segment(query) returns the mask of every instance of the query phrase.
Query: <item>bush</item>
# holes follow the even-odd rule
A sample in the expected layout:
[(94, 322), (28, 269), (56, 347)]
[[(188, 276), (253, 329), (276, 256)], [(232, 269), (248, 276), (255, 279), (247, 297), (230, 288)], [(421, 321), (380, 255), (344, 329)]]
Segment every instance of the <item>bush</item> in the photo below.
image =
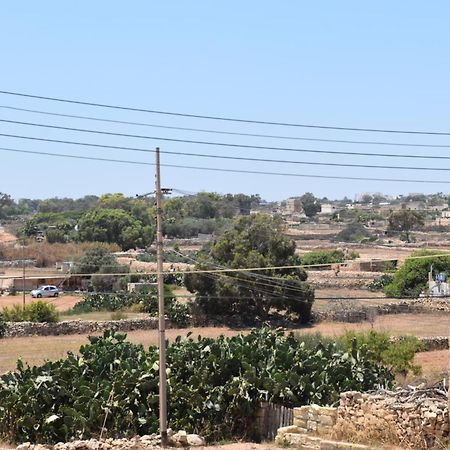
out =
[(368, 290), (372, 292), (378, 292), (383, 291), (386, 286), (392, 282), (393, 278), (392, 276), (387, 274), (384, 274), (379, 277), (376, 277), (368, 286)]
[(345, 261), (345, 253), (341, 250), (336, 250), (328, 251), (322, 250), (324, 251), (315, 251), (309, 252), (301, 256), (301, 264), (305, 265), (328, 264), (336, 263), (340, 263)]
[(6, 321), (17, 322), (29, 321), (30, 322), (57, 322), (59, 316), (55, 306), (45, 301), (39, 300), (26, 305), (23, 308), (20, 304), (16, 304), (9, 308), (8, 307), (4, 307), (1, 314)]
[[(66, 312), (70, 315), (73, 314), (87, 313), (95, 311), (104, 311), (119, 312), (123, 315), (123, 310), (129, 309), (133, 311), (147, 313), (152, 316), (158, 315), (158, 301), (156, 291), (152, 291), (148, 291), (113, 293), (92, 293), (85, 295), (82, 301), (76, 303), (72, 309)], [(191, 315), (191, 303), (182, 304), (174, 299), (172, 292), (169, 286), (165, 285), (165, 309), (166, 317), (174, 324), (180, 327), (185, 327), (190, 323)]]
[(420, 366), (413, 364), (414, 354), (423, 349), (423, 345), (417, 337), (413, 336), (401, 336), (392, 341), (388, 333), (378, 332), (372, 330), (367, 332), (346, 332), (343, 336), (338, 339), (338, 345), (341, 345), (344, 350), (350, 350), (356, 346), (356, 349), (366, 348), (372, 352), (370, 354), (375, 362), (380, 363), (387, 367), (393, 372), (397, 374), (407, 375), (411, 370), (414, 374), (419, 374), (421, 370)]
[[(389, 297), (416, 297), (420, 295), (422, 291), (427, 291), (428, 274), (432, 264), (434, 273), (445, 273), (450, 274), (450, 254), (443, 254), (437, 257), (435, 251), (426, 251), (414, 252), (405, 262), (401, 268), (396, 271), (391, 282), (385, 286), (384, 293)], [(428, 258), (427, 255), (435, 255)]]
[(361, 224), (356, 223), (349, 224), (335, 236), (334, 240), (341, 242), (357, 242), (359, 243), (365, 241), (372, 241), (377, 239), (371, 236), (367, 229)]
[(3, 315), (3, 314), (0, 313), (0, 338), (4, 337), (6, 333), (7, 328), (7, 324), (5, 319)]
[[(308, 349), (291, 333), (286, 335), (280, 330), (259, 329), (232, 337), (185, 339), (178, 338), (167, 346), (168, 418), (171, 428), (185, 430), (189, 433), (200, 433), (210, 440), (252, 437), (252, 424), (261, 401), (269, 401), (291, 407), (312, 403), (323, 405), (333, 404), (339, 400), (340, 392), (351, 390), (364, 391), (392, 385), (393, 376), (387, 369), (375, 362), (368, 349), (363, 346), (346, 353), (331, 344)], [(152, 345), (147, 351), (142, 346), (126, 342), (124, 334), (106, 331), (102, 337), (89, 337), (90, 343), (81, 347), (79, 356), (70, 352), (66, 358), (31, 368), (19, 361), (15, 372), (0, 376), (0, 438), (16, 442), (67, 442), (72, 438), (97, 437), (104, 424), (107, 436), (128, 436), (149, 434), (158, 431), (158, 349)]]

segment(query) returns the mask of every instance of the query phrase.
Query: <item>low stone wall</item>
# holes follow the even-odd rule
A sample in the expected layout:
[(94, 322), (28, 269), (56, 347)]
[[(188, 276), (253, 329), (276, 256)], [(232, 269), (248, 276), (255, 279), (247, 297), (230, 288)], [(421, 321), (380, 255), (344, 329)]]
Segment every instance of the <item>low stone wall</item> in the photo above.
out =
[(364, 306), (360, 304), (352, 304), (348, 301), (344, 302), (336, 302), (335, 308), (327, 311), (313, 311), (313, 322), (328, 321), (348, 322), (352, 323), (370, 320), (379, 315), (402, 314), (415, 314), (439, 312), (450, 313), (450, 299), (446, 298), (421, 298), (402, 301), (392, 302), (374, 306)]
[[(384, 444), (399, 445), (403, 448), (419, 449), (443, 448), (449, 437), (449, 419), (447, 393), (441, 388), (420, 389), (411, 387), (394, 391), (381, 391), (374, 393), (346, 392), (342, 394), (338, 408), (313, 405), (294, 408), (294, 421), (292, 426), (283, 427), (278, 430), (276, 441), (280, 444), (297, 445), (304, 449), (324, 449), (365, 448), (364, 444), (371, 446)], [(348, 442), (357, 442), (362, 444), (356, 445)]]
[[(107, 329), (113, 329), (117, 331), (125, 331), (140, 330), (157, 329), (158, 325), (158, 318), (143, 318), (141, 319), (129, 319), (109, 321), (71, 320), (52, 323), (16, 322), (8, 322), (7, 325), (5, 337), (17, 337), (58, 335), (85, 334), (97, 332), (101, 332)], [(166, 322), (166, 326), (170, 328), (170, 323)]]
[(340, 441), (330, 439), (334, 436), (334, 429), (337, 419), (337, 408), (331, 407), (321, 407), (317, 405), (309, 405), (298, 408), (294, 408), (294, 425), (279, 428), (276, 438), (277, 445), (298, 446), (302, 449), (309, 450), (315, 449), (328, 450), (346, 450), (369, 449), (369, 447), (363, 445)]
[(337, 415), (338, 418), (334, 430), (336, 436), (353, 440), (368, 440), (398, 444), (416, 449), (428, 449), (440, 444), (449, 437), (449, 423), (447, 393), (438, 389), (406, 389), (395, 391), (384, 391), (374, 394), (364, 394), (357, 392), (342, 393)]

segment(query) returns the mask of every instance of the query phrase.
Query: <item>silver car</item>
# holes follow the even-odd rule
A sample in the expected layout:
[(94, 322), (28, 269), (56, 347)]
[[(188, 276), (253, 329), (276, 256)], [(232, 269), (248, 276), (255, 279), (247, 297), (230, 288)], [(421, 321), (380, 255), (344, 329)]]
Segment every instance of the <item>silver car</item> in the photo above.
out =
[(37, 289), (31, 291), (31, 294), (33, 298), (52, 297), (58, 297), (59, 293), (59, 289), (56, 286), (52, 285), (46, 285), (42, 286)]

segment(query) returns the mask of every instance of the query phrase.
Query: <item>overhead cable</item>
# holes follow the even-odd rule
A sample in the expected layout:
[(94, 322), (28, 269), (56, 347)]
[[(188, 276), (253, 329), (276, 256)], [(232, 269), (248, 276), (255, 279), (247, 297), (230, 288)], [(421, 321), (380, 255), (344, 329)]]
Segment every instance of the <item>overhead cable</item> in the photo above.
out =
[(22, 108), (5, 105), (0, 105), (0, 108), (18, 111), (61, 117), (95, 121), (110, 123), (166, 129), (173, 130), (205, 133), (249, 137), (265, 138), (283, 140), (294, 140), (316, 142), (339, 143), (365, 145), (395, 146), (404, 147), (437, 148), (450, 148), (450, 145), (442, 144), (401, 143), (397, 142), (375, 141), (353, 140), (333, 139), (317, 138), (294, 136), (277, 135), (239, 132), (206, 129), (164, 125), (158, 124), (118, 120), (81, 115), (66, 114), (32, 109)]
[(362, 132), (385, 133), (404, 134), (425, 135), (450, 136), (450, 132), (413, 130), (405, 130), (374, 128), (350, 127), (310, 124), (257, 120), (251, 119), (235, 118), (220, 116), (205, 115), (175, 112), (124, 106), (76, 100), (54, 97), (21, 93), (12, 91), (0, 90), (0, 94), (51, 101), (81, 105), (104, 108), (139, 112), (146, 113), (202, 119), (223, 121), (230, 122), (280, 126), (316, 129), (323, 129), (341, 131), (353, 131)]
[[(450, 184), (450, 180), (424, 179), (407, 179), (387, 178), (365, 177), (334, 176), (330, 175), (318, 175), (281, 172), (260, 171), (240, 169), (230, 169), (213, 167), (209, 167), (185, 165), (179, 165), (163, 163), (161, 167), (168, 167), (195, 170), (211, 171), (227, 173), (234, 173), (292, 177), (320, 179), (332, 179), (362, 181), (374, 181), (397, 182), (410, 183), (433, 184)], [(0, 151), (4, 151), (36, 155), (67, 158), (127, 164), (153, 166), (156, 164), (148, 162), (106, 158), (54, 153), (48, 152), (24, 150), (22, 149), (15, 149), (0, 147)]]

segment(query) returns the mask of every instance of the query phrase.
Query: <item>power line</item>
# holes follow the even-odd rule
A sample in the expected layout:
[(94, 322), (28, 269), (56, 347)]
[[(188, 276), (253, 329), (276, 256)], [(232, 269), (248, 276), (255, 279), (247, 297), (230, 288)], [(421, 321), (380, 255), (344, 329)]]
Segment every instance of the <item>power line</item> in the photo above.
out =
[(351, 140), (315, 138), (292, 136), (237, 132), (196, 128), (173, 126), (139, 122), (116, 120), (89, 116), (58, 113), (46, 111), (0, 105), (0, 108), (18, 111), (61, 117), (72, 118), (110, 123), (166, 129), (174, 130), (206, 133), (237, 136), (290, 140), (336, 143), (390, 146), (430, 148), (450, 148), (450, 145), (440, 144), (399, 143), (397, 142), (375, 141)]
[[(343, 167), (361, 168), (384, 169), (410, 170), (429, 171), (450, 171), (450, 168), (436, 167), (421, 167), (399, 166), (363, 164), (341, 163), (322, 162), (310, 161), (287, 160), (281, 159), (259, 158), (220, 155), (215, 155), (200, 153), (173, 151), (164, 150), (161, 153), (181, 156), (207, 158), (243, 161), (264, 162), (284, 164), (309, 165), (316, 166)], [(116, 146), (102, 145), (96, 145), (96, 147), (105, 147), (131, 151), (137, 151), (149, 153), (154, 153), (156, 150), (148, 149), (134, 149)]]
[[(243, 268), (233, 268), (209, 269), (205, 270), (201, 269), (197, 270), (181, 271), (180, 270), (168, 271), (163, 272), (163, 274), (177, 274), (220, 273), (257, 272), (255, 271), (277, 270), (301, 268), (314, 268), (330, 266), (332, 264), (346, 265), (354, 260), (347, 260), (341, 263), (300, 264), (294, 265), (274, 266)], [(115, 276), (138, 275), (155, 275), (157, 272), (125, 272), (121, 273), (94, 273), (76, 274), (76, 276)], [(426, 255), (408, 256), (407, 260), (428, 259), (433, 258), (450, 257), (450, 252)], [(62, 277), (66, 275), (58, 275), (52, 274), (41, 274), (33, 278), (41, 278)], [(393, 261), (394, 259), (390, 258), (390, 259), (359, 260), (358, 262), (376, 262)], [(0, 279), (8, 279), (21, 278), (21, 276), (0, 275)]]
[[(319, 154), (326, 154), (358, 156), (381, 157), (390, 157), (416, 159), (450, 160), (450, 156), (445, 156), (439, 155), (435, 156), (425, 155), (409, 155), (386, 153), (353, 152), (345, 151), (322, 150), (280, 147), (254, 146), (223, 143), (217, 143), (201, 141), (192, 141), (176, 140), (176, 142), (180, 142), (192, 144), (197, 143), (204, 145), (216, 145), (235, 148), (245, 148), (261, 150), (268, 150), (292, 152)], [(0, 136), (29, 140), (44, 141), (44, 142), (61, 143), (75, 145), (96, 147), (101, 148), (109, 148), (123, 150), (130, 150), (144, 152), (153, 152), (153, 150), (145, 149), (137, 147), (122, 146), (118, 146), (102, 144), (89, 143), (77, 141), (55, 139), (4, 133), (0, 133)], [(157, 140), (156, 136), (154, 139)]]
[[(240, 169), (231, 169), (185, 165), (166, 164), (161, 164), (162, 167), (180, 168), (184, 169), (210, 171), (229, 173), (252, 174), (263, 175), (282, 176), (321, 179), (347, 180), (362, 181), (377, 181), (415, 183), (428, 184), (450, 184), (450, 180), (403, 179), (391, 178), (361, 177), (336, 176), (328, 175), (317, 175), (282, 172), (259, 171)], [(154, 166), (154, 163), (139, 161), (105, 158), (65, 154), (17, 149), (6, 148), (0, 147), (0, 151), (4, 151), (45, 156), (69, 158), (76, 159), (118, 163), (138, 165)]]
[(183, 117), (231, 122), (292, 127), (346, 131), (404, 134), (450, 136), (450, 132), (423, 131), (413, 130), (384, 129), (334, 126), (283, 122), (257, 120), (226, 117), (175, 112), (124, 106), (82, 101), (53, 97), (28, 94), (1, 90), (0, 94), (39, 99), (44, 100), (103, 108), (132, 111), (163, 115)]

